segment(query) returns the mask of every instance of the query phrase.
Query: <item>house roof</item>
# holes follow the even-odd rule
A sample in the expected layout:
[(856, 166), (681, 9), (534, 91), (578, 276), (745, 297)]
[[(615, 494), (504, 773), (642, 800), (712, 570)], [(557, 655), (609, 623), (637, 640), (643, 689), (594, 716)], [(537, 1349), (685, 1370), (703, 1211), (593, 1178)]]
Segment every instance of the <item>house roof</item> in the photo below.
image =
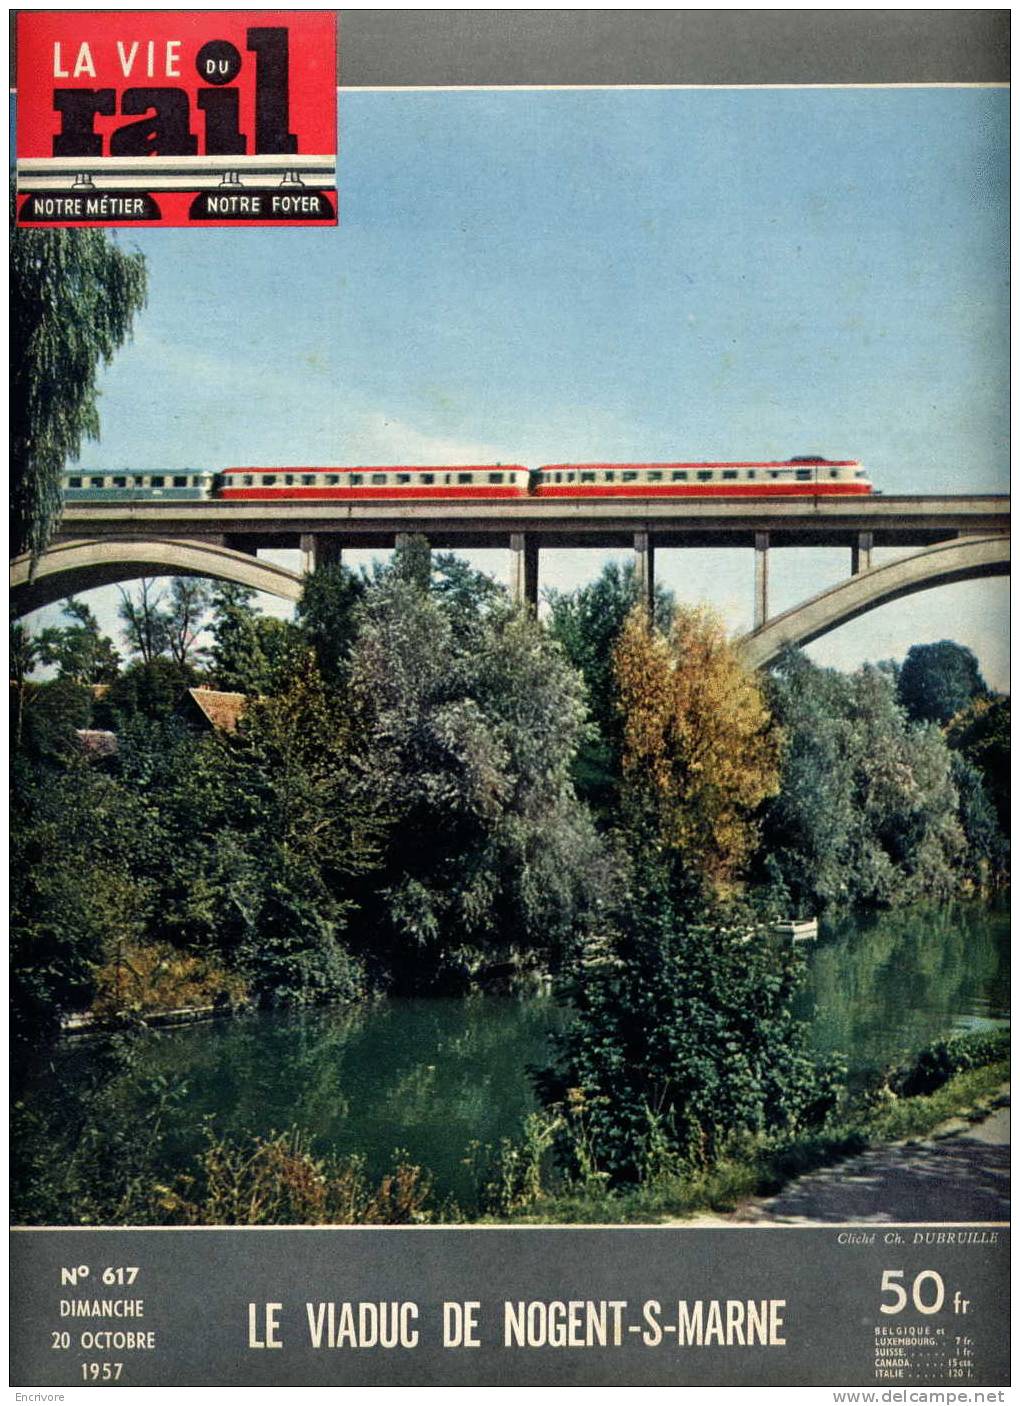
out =
[(228, 692), (198, 687), (188, 688), (188, 693), (212, 727), (218, 730), (233, 733), (235, 730), (249, 700), (244, 693)]

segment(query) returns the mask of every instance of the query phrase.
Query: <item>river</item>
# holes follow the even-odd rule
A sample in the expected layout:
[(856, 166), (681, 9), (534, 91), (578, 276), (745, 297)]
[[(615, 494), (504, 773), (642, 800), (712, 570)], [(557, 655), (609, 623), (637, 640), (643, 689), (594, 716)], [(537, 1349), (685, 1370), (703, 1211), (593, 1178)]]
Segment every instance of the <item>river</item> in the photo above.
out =
[[(566, 1017), (549, 996), (476, 995), (465, 998), (391, 998), (354, 1009), (259, 1014), (151, 1034), (142, 1064), (146, 1077), (161, 1074), (184, 1092), (170, 1123), (167, 1156), (178, 1166), (202, 1146), (204, 1119), (212, 1119), (218, 1132), (239, 1135), (304, 1127), (319, 1150), (364, 1154), (368, 1170), (377, 1174), (387, 1167), (396, 1148), (432, 1172), (441, 1195), (465, 1195), (471, 1179), (463, 1160), (470, 1142), (491, 1143), (519, 1132), (522, 1117), (534, 1106), (526, 1070), (549, 1059), (548, 1031), (563, 1027)], [(797, 1006), (818, 1052), (843, 1051), (853, 1078), (894, 1062), (940, 1036), (1006, 1020), (1008, 1009), (1009, 952), (1008, 913), (976, 905), (957, 905), (845, 920), (823, 929), (817, 942), (806, 944), (807, 980)], [(89, 1040), (67, 1050), (61, 1074), (72, 1087), (88, 1071)]]

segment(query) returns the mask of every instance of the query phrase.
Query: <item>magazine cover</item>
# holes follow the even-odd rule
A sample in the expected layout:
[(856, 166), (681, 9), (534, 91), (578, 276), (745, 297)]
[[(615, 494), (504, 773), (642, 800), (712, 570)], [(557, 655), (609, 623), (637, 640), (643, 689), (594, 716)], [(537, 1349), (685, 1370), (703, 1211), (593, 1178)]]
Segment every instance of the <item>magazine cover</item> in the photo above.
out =
[(11, 231), (11, 1383), (26, 1400), (64, 1399), (54, 1388), (421, 1386), (815, 1387), (818, 1400), (1001, 1400), (1008, 1379), (1009, 1130), (1008, 187), (1006, 11), (45, 9), (15, 14)]

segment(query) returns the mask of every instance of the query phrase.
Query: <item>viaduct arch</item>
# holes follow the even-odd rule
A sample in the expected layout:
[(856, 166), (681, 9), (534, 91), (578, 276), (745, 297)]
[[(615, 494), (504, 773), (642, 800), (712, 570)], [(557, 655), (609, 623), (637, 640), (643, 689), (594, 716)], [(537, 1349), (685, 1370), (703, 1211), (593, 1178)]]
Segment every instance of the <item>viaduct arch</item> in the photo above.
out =
[[(200, 576), (229, 581), (294, 602), (300, 598), (303, 575), (208, 540), (151, 537), (131, 539), (106, 538), (59, 541), (40, 556), (32, 577), (28, 555), (16, 558), (11, 565), (11, 611), (18, 616), (87, 589), (153, 574)], [(890, 563), (866, 569), (768, 621), (737, 642), (744, 663), (755, 669), (767, 666), (788, 646), (806, 644), (866, 612), (904, 596), (954, 582), (1009, 574), (1010, 543), (1005, 535), (965, 535), (924, 548)]]
[(773, 662), (787, 646), (807, 644), (852, 619), (891, 601), (931, 588), (962, 581), (1009, 574), (1010, 545), (1007, 537), (999, 536), (965, 536), (930, 546), (897, 560), (861, 572), (773, 618), (737, 642), (741, 657), (749, 667), (759, 669)]
[(152, 537), (144, 539), (76, 539), (54, 543), (39, 558), (34, 575), (30, 577), (30, 558), (24, 554), (11, 562), (11, 600), (13, 613), (19, 616), (84, 590), (146, 576), (161, 575), (210, 577), (243, 585), (296, 603), (301, 595), (302, 575), (247, 554), (208, 541)]

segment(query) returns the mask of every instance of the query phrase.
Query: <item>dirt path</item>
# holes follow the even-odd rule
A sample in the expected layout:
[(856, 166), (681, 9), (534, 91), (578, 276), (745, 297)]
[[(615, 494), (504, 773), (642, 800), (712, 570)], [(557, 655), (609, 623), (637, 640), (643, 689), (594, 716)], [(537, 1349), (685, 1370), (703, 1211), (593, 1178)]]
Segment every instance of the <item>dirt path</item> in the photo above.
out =
[(937, 1222), (1005, 1221), (1009, 1219), (1009, 1102), (1007, 1094), (993, 1112), (974, 1124), (955, 1119), (926, 1138), (875, 1148), (836, 1165), (797, 1178), (772, 1197), (752, 1199), (727, 1216), (701, 1217), (681, 1223), (691, 1225)]

